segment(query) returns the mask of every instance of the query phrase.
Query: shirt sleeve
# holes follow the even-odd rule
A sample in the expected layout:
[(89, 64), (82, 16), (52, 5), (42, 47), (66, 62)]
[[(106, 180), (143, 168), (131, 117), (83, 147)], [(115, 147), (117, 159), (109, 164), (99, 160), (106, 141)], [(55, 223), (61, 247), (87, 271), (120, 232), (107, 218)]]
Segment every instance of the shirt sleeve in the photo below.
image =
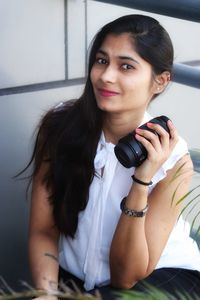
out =
[(153, 181), (153, 185), (151, 187), (151, 191), (156, 184), (164, 178), (166, 177), (167, 173), (167, 171), (173, 168), (180, 158), (181, 159), (184, 155), (189, 153), (187, 144), (185, 140), (181, 137), (179, 135), (179, 139), (169, 158), (167, 160), (162, 166), (159, 170), (154, 176), (152, 180)]

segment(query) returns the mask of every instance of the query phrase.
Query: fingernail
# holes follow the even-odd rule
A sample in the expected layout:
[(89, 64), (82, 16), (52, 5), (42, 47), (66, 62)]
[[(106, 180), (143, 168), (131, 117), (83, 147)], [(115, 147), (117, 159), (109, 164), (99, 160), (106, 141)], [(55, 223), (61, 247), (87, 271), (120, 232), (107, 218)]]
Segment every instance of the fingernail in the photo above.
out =
[(149, 122), (148, 121), (147, 126), (152, 127), (153, 125), (154, 124)]
[(135, 130), (137, 133), (141, 133), (141, 129), (140, 128), (136, 128)]
[(173, 124), (171, 120), (168, 120), (168, 124), (170, 125), (174, 125)]
[(136, 134), (135, 135), (136, 138), (140, 138), (140, 135)]

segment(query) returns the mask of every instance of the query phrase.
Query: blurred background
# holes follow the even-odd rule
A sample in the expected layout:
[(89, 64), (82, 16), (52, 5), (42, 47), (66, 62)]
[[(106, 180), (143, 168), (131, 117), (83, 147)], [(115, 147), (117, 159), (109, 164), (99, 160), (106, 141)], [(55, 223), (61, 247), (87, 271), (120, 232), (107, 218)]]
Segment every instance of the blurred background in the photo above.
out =
[[(109, 21), (126, 14), (139, 13), (155, 17), (168, 31), (172, 39), (175, 50), (175, 63), (184, 63), (196, 69), (200, 68), (200, 27), (198, 22), (189, 21), (106, 3), (89, 0), (17, 0), (0, 0), (0, 275), (13, 287), (17, 289), (21, 287), (20, 279), (30, 282), (30, 276), (28, 267), (27, 250), (28, 220), (30, 199), (26, 199), (26, 190), (27, 180), (17, 180), (13, 178), (17, 173), (25, 167), (30, 157), (34, 138), (34, 132), (40, 119), (49, 108), (64, 100), (79, 97), (83, 89), (84, 79), (86, 75), (87, 54), (90, 43), (94, 35), (100, 27)], [(194, 87), (172, 82), (165, 92), (152, 103), (148, 111), (154, 116), (164, 114), (170, 117), (176, 125), (180, 133), (188, 142), (189, 148), (200, 148), (199, 124), (200, 100), (200, 90)], [(200, 184), (199, 176), (194, 175), (193, 185)]]

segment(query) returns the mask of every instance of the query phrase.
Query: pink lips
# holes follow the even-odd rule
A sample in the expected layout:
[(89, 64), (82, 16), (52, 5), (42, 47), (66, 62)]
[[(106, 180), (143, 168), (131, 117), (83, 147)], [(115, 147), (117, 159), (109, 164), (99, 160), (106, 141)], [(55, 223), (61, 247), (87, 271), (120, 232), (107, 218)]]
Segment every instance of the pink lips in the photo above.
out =
[(118, 95), (120, 93), (117, 92), (104, 89), (99, 89), (99, 94), (104, 97), (110, 97)]

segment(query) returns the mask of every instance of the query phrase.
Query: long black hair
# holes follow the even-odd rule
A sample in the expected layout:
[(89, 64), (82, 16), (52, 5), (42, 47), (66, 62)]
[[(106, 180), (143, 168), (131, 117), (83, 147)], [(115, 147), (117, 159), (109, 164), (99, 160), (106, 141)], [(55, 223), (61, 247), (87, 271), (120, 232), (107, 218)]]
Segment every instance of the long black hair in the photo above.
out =
[(49, 201), (53, 207), (53, 213), (56, 225), (60, 232), (73, 238), (77, 228), (79, 212), (85, 209), (87, 204), (90, 185), (95, 175), (94, 160), (98, 143), (102, 129), (103, 117), (103, 113), (97, 106), (90, 78), (90, 73), (96, 57), (97, 52), (108, 34), (114, 34), (119, 35), (123, 33), (130, 33), (136, 50), (142, 58), (151, 64), (154, 74), (160, 74), (164, 71), (172, 72), (173, 56), (173, 47), (169, 35), (161, 25), (154, 19), (150, 17), (141, 15), (128, 15), (119, 18), (105, 25), (97, 34), (92, 45), (89, 58), (88, 71), (88, 75), (83, 94), (80, 98), (74, 101), (67, 101), (61, 106), (50, 110), (41, 120), (31, 161), (34, 165), (32, 178), (37, 175), (42, 165), (47, 163), (48, 168), (42, 179), (43, 184), (49, 190)]

